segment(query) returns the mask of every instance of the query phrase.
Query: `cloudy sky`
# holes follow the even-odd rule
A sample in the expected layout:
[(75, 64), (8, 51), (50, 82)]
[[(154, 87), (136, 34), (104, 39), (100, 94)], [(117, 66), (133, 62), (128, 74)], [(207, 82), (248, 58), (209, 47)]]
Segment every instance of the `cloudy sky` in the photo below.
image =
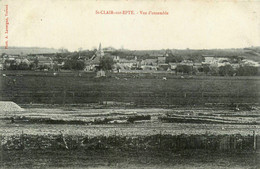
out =
[[(183, 49), (187, 48), (194, 49), (219, 48), (236, 48), (252, 46), (260, 46), (260, 1), (248, 1), (228, 0), (223, 2), (219, 2), (207, 0), (189, 1), (166, 1), (160, 0), (150, 1), (146, 0), (140, 1), (122, 1), (76, 0), (28, 1), (0, 0), (0, 22), (0, 45), (4, 47), (5, 25), (5, 5), (8, 5), (8, 18), (9, 22), (8, 43), (9, 46), (34, 46), (41, 47), (66, 48), (72, 51), (79, 49), (77, 48), (90, 49), (98, 46), (99, 42), (104, 46), (112, 46), (118, 48), (123, 47), (129, 49), (164, 49), (168, 48)], [(113, 10), (114, 11), (133, 10), (136, 15), (104, 15), (96, 14), (96, 10), (101, 11)], [(169, 13), (168, 15), (141, 15), (139, 11), (165, 11)]]

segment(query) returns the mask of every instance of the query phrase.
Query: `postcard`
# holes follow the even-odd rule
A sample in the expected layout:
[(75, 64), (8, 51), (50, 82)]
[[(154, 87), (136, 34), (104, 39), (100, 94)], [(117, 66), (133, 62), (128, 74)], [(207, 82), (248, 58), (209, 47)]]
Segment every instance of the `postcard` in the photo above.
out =
[(107, 0), (25, 0), (21, 1), (9, 0), (0, 0), (0, 162), (0, 168), (260, 168), (260, 113), (260, 1), (252, 0), (187, 0), (183, 1), (177, 0)]

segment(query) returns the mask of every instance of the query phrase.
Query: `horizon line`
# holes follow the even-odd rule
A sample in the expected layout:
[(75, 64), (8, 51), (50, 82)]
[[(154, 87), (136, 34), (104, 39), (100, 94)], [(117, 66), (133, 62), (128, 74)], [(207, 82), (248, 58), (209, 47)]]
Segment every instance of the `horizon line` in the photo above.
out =
[[(238, 47), (220, 48), (187, 48), (170, 48), (152, 49), (139, 49), (121, 48), (116, 48), (112, 46), (108, 46), (102, 47), (102, 49), (112, 47), (110, 48), (114, 48), (116, 50), (126, 50), (135, 51), (156, 50), (219, 50), (236, 49), (254, 48), (260, 48), (260, 44), (259, 46), (254, 46)], [(11, 48), (34, 48), (45, 49), (45, 48), (49, 49), (53, 49), (57, 50), (66, 49), (70, 52), (76, 52), (80, 50), (69, 50), (68, 48), (64, 47), (57, 48), (53, 47), (48, 47), (30, 46), (9, 46), (7, 47), (9, 48), (5, 49), (5, 46), (0, 46), (0, 49), (6, 50), (10, 49)], [(92, 47), (92, 49), (89, 49), (80, 47), (77, 49), (82, 48), (82, 51), (87, 50), (93, 50), (93, 48), (98, 49), (98, 47)]]

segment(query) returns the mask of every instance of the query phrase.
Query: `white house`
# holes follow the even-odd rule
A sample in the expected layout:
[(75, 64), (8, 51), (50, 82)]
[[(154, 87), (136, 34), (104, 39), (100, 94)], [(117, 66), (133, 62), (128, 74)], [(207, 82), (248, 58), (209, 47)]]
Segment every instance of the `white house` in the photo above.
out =
[(177, 63), (173, 63), (171, 62), (169, 63), (171, 70), (175, 70), (177, 67)]
[(258, 62), (251, 60), (247, 59), (243, 59), (241, 62), (242, 65), (244, 65), (256, 67), (260, 67), (260, 64)]

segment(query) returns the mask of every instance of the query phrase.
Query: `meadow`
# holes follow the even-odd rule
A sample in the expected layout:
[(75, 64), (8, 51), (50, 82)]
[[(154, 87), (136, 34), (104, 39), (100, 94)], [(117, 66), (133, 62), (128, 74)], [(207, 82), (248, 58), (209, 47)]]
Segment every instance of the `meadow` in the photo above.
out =
[(108, 74), (107, 77), (96, 78), (95, 73), (77, 72), (64, 72), (55, 74), (52, 72), (42, 72), (2, 71), (0, 78), (0, 99), (3, 100), (13, 101), (18, 104), (89, 104), (94, 103), (103, 104), (109, 102), (110, 104), (121, 103), (130, 103), (135, 107), (141, 106), (150, 107), (167, 107), (175, 105), (190, 105), (192, 106), (212, 104), (259, 104), (260, 92), (259, 93), (260, 77), (225, 77), (203, 76), (184, 76), (167, 73), (156, 74), (146, 73), (141, 74), (113, 73)]

